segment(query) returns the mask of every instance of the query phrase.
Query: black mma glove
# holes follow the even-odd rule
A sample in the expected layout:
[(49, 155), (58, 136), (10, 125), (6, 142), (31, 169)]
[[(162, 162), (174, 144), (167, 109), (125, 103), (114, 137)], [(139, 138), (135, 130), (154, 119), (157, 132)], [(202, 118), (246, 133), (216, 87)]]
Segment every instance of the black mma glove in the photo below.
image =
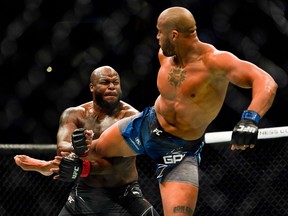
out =
[(83, 164), (82, 160), (77, 157), (78, 156), (74, 157), (69, 156), (67, 157), (63, 157), (60, 163), (59, 168), (59, 180), (66, 182), (73, 182), (77, 180), (81, 174), (82, 170), (82, 164)]
[(69, 156), (65, 157), (63, 157), (60, 163), (59, 170), (59, 180), (66, 182), (72, 182), (76, 181), (79, 177), (86, 177), (89, 175), (91, 167), (91, 163), (90, 162), (86, 160), (82, 161), (82, 160), (78, 158), (78, 156), (73, 153), (72, 152)]
[(87, 155), (88, 151), (87, 142), (86, 144), (85, 128), (79, 128), (74, 130), (71, 136), (72, 145), (74, 149), (75, 154), (81, 157), (85, 157)]
[(232, 133), (232, 137), (231, 144), (235, 144), (239, 146), (247, 145), (248, 146), (251, 144), (256, 144), (258, 136), (258, 124), (260, 120), (260, 115), (257, 113), (253, 111), (249, 110), (245, 110), (242, 114), (241, 119), (235, 126)]

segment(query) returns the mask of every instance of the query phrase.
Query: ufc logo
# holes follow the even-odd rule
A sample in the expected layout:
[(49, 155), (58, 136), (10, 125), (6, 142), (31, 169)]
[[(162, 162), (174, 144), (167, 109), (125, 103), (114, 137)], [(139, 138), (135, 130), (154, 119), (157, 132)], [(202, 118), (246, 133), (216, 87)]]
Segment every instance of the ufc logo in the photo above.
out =
[(237, 131), (242, 132), (248, 132), (255, 133), (256, 132), (256, 128), (254, 127), (249, 126), (239, 125), (239, 128), (237, 128)]
[(69, 195), (68, 200), (69, 203), (75, 202), (74, 201), (73, 197)]
[(76, 179), (77, 178), (80, 167), (78, 167), (74, 166), (73, 174), (72, 175), (72, 179)]
[(184, 159), (185, 154), (176, 154), (172, 155), (164, 156), (163, 159), (165, 164), (174, 164), (178, 162), (182, 161), (183, 157)]
[(157, 129), (159, 128), (155, 128), (153, 131), (153, 133), (157, 134), (156, 135), (160, 136), (160, 132), (161, 133), (164, 131)]

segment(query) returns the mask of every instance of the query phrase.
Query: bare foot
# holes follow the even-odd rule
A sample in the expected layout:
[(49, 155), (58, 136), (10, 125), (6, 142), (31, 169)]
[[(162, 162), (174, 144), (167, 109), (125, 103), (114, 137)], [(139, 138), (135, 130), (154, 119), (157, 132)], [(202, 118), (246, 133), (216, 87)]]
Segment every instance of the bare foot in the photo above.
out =
[(24, 171), (35, 171), (40, 173), (45, 176), (49, 176), (53, 174), (54, 173), (49, 170), (52, 168), (58, 167), (54, 165), (53, 165), (51, 161), (40, 160), (24, 155), (16, 155), (14, 158), (16, 164), (21, 167)]

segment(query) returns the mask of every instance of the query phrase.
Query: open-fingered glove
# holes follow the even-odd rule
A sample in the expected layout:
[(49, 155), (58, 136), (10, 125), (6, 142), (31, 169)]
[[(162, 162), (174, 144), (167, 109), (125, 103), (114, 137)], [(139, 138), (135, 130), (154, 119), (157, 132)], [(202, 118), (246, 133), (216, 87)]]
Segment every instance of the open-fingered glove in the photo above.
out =
[(59, 167), (59, 180), (66, 182), (72, 182), (76, 181), (79, 177), (85, 177), (89, 176), (91, 168), (91, 164), (90, 162), (86, 160), (82, 161), (78, 156), (73, 153), (68, 156), (62, 158)]
[(74, 130), (71, 136), (72, 145), (74, 149), (74, 153), (79, 156), (81, 157), (85, 157), (86, 156), (88, 152), (88, 148), (87, 146), (85, 133), (86, 129), (84, 128), (79, 128)]
[(257, 113), (253, 111), (249, 110), (245, 110), (242, 114), (241, 119), (235, 126), (233, 130), (232, 135), (231, 144), (237, 145), (240, 146), (250, 146), (250, 144), (254, 144), (254, 146), (257, 142), (258, 136), (258, 124), (260, 120), (260, 115)]

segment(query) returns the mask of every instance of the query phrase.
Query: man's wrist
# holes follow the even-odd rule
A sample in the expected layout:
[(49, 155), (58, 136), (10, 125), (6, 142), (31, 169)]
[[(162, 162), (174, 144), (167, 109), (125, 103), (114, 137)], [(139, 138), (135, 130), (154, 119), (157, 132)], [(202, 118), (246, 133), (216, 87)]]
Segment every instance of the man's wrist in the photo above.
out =
[(241, 118), (242, 119), (247, 119), (252, 120), (258, 124), (260, 120), (261, 117), (260, 116), (257, 112), (250, 110), (247, 110), (243, 111)]

